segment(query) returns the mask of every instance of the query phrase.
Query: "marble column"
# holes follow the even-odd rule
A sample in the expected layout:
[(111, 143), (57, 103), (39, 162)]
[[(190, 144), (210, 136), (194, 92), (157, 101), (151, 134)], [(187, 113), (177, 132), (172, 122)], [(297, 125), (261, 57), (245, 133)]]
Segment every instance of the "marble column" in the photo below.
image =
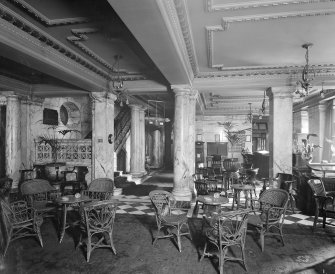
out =
[(160, 168), (161, 166), (161, 133), (159, 129), (160, 128), (155, 128), (152, 133), (153, 150), (152, 151), (152, 161), (151, 166), (154, 168)]
[(116, 100), (116, 96), (108, 92), (92, 92), (91, 95), (93, 105), (92, 108), (92, 179), (99, 178), (109, 178), (113, 179), (114, 175), (114, 101)]
[(171, 170), (173, 165), (172, 162), (172, 145), (171, 138), (172, 128), (172, 124), (171, 122), (167, 122), (166, 124), (165, 122), (165, 144), (164, 163), (165, 167), (169, 169), (171, 168)]
[[(196, 131), (195, 127), (196, 119), (196, 102), (198, 94), (199, 93), (195, 90), (190, 91), (189, 105), (188, 103), (189, 111), (189, 115), (188, 119), (189, 127), (188, 137), (190, 146), (192, 146), (192, 147), (189, 151), (190, 174), (195, 174), (195, 143), (196, 137), (195, 139)], [(190, 188), (190, 189), (194, 194), (194, 185), (193, 181), (191, 181)]]
[(13, 179), (13, 188), (17, 187), (20, 177), (20, 172), (19, 172), (21, 164), (21, 125), (20, 121), (21, 117), (20, 105), (19, 96), (12, 94), (7, 96), (6, 117), (6, 175)]
[(139, 123), (140, 129), (139, 127), (140, 139), (140, 150), (141, 148), (140, 155), (141, 153), (140, 160), (140, 171), (142, 174), (142, 175), (146, 174), (145, 163), (145, 108), (141, 107), (139, 111)]
[(292, 145), (293, 123), (293, 90), (289, 87), (273, 87), (266, 90), (270, 100), (270, 108), (269, 131), (269, 149), (270, 151), (269, 176), (274, 177), (279, 173), (292, 173)]
[(192, 126), (190, 126), (190, 110), (190, 96), (194, 93), (190, 87), (178, 86), (172, 86), (175, 96), (175, 105), (174, 128), (174, 183), (173, 194), (177, 200), (191, 200), (192, 194), (190, 187), (193, 181), (192, 176), (192, 172), (195, 161), (194, 158), (190, 159), (191, 155), (195, 153), (191, 151), (196, 149), (194, 143), (190, 144), (190, 132), (192, 132)]
[(130, 171), (131, 175), (135, 178), (141, 177), (143, 174), (143, 169), (142, 165), (144, 165), (145, 161), (145, 156), (142, 160), (143, 155), (142, 151), (142, 149), (143, 151), (141, 139), (142, 140), (141, 134), (143, 133), (144, 134), (141, 129), (141, 123), (145, 123), (140, 120), (140, 111), (143, 107), (139, 105), (130, 104), (131, 112), (131, 144), (130, 167)]
[(308, 133), (309, 124), (308, 121), (308, 111), (306, 110), (303, 110), (293, 113), (293, 132), (296, 133)]

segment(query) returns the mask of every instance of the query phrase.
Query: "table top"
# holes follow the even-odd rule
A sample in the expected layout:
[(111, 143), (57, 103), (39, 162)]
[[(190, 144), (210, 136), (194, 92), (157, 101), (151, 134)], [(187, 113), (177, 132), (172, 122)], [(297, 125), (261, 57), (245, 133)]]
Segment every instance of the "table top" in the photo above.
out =
[(234, 189), (241, 190), (251, 190), (255, 189), (255, 187), (251, 185), (241, 184), (233, 184), (230, 186)]
[(218, 205), (225, 204), (229, 202), (229, 199), (227, 197), (223, 197), (221, 196), (218, 198), (214, 198), (214, 196), (208, 195), (200, 195), (197, 197), (197, 201), (199, 201), (205, 204), (210, 205)]
[(84, 202), (88, 202), (93, 200), (89, 197), (84, 195), (82, 195), (78, 198), (75, 197), (75, 195), (67, 195), (60, 197), (56, 199), (56, 202), (62, 204), (70, 204)]

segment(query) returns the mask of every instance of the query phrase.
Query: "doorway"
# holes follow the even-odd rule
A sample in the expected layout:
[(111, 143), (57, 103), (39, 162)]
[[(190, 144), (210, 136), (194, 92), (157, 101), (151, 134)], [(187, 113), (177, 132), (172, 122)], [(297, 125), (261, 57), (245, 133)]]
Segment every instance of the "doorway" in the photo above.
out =
[(119, 171), (123, 171), (123, 173), (126, 173), (126, 151), (123, 149), (121, 149), (117, 155), (117, 170)]

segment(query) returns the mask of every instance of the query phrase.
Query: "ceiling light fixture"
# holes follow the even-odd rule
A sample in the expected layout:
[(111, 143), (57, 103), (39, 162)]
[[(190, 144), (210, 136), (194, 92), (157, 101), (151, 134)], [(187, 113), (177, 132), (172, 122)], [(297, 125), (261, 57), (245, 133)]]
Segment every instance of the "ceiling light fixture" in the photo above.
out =
[(108, 84), (109, 88), (117, 97), (116, 101), (119, 102), (121, 108), (124, 104), (128, 105), (129, 101), (128, 97), (127, 90), (122, 87), (124, 87), (124, 83), (120, 72), (120, 59), (122, 59), (122, 55), (116, 55), (115, 54), (114, 59), (115, 60), (110, 72)]
[(249, 105), (249, 113), (247, 114), (246, 121), (250, 123), (252, 123), (253, 119), (253, 115), (251, 107), (252, 103), (248, 103)]
[[(147, 103), (147, 115), (145, 118), (148, 124), (151, 125), (158, 127), (164, 126), (165, 123), (170, 121), (170, 119), (166, 118), (165, 115), (165, 102), (156, 100), (148, 100)], [(158, 110), (161, 109), (160, 111)]]
[(297, 85), (301, 85), (296, 89), (295, 93), (299, 95), (301, 96), (299, 97), (305, 97), (309, 95), (310, 90), (312, 86), (312, 82), (315, 76), (315, 72), (313, 68), (310, 67), (309, 62), (309, 48), (314, 45), (311, 43), (307, 43), (302, 45), (303, 48), (307, 50), (306, 51), (305, 57), (306, 63), (303, 69), (302, 74), (302, 80), (298, 80)]
[(325, 97), (325, 93), (323, 88), (323, 84), (324, 84), (322, 81), (322, 90), (320, 92), (320, 97), (323, 98)]

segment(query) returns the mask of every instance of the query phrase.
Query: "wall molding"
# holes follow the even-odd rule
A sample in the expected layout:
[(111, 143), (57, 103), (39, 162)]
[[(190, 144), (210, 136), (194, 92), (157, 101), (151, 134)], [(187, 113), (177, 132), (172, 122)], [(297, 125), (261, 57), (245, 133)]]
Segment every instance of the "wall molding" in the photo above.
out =
[(221, 25), (207, 26), (205, 27), (207, 42), (207, 51), (208, 65), (210, 68), (214, 68), (222, 70), (225, 64), (214, 64), (213, 56), (214, 52), (214, 34), (217, 32), (227, 31), (231, 26), (232, 23), (241, 23), (258, 22), (272, 20), (288, 19), (293, 18), (295, 19), (300, 18), (314, 16), (326, 16), (335, 14), (335, 9), (324, 9), (324, 10), (287, 12), (277, 13), (261, 14), (244, 16), (226, 17), (221, 18)]
[(326, 2), (332, 2), (335, 0), (279, 0), (257, 1), (246, 1), (237, 3), (232, 1), (231, 3), (214, 4), (214, 0), (204, 0), (205, 6), (205, 11), (208, 12), (227, 11), (231, 10), (248, 9), (256, 8), (269, 7), (273, 7), (290, 5), (303, 4), (319, 3)]
[(33, 15), (37, 20), (44, 24), (48, 26), (52, 26), (65, 25), (74, 24), (85, 23), (90, 21), (89, 18), (85, 17), (62, 18), (58, 19), (51, 19), (49, 18), (24, 0), (9, 0), (12, 2), (21, 7), (29, 13)]

